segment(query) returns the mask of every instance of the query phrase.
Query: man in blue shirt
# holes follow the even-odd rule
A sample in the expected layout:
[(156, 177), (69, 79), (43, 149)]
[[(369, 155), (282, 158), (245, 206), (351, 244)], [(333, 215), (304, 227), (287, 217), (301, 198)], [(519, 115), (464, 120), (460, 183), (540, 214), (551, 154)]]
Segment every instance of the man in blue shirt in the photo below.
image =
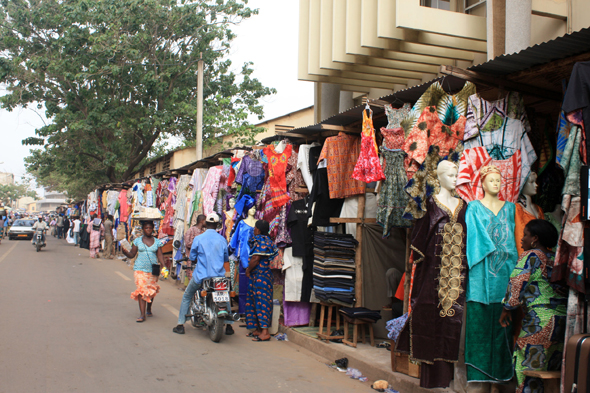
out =
[[(201, 286), (203, 280), (208, 278), (217, 277), (225, 277), (225, 273), (224, 262), (229, 261), (228, 248), (226, 239), (215, 231), (219, 222), (219, 216), (215, 213), (211, 213), (206, 218), (206, 231), (202, 234), (195, 237), (192, 244), (189, 258), (197, 263), (192, 277), (184, 293), (180, 309), (178, 321), (178, 325), (173, 328), (173, 333), (184, 334), (184, 325), (189, 309), (190, 303), (196, 292)], [(230, 309), (228, 304), (228, 311)]]

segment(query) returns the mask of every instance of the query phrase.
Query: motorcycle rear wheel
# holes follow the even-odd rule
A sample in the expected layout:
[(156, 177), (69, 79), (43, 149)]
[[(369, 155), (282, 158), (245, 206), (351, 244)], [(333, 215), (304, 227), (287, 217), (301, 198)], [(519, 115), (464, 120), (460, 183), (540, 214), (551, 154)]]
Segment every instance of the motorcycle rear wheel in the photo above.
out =
[(208, 328), (209, 330), (210, 339), (214, 342), (218, 343), (221, 339), (223, 335), (223, 324), (224, 326), (223, 320), (220, 319), (217, 314), (217, 310), (214, 310), (213, 315), (213, 319), (210, 324)]
[(38, 253), (41, 249), (41, 245), (38, 243), (36, 243), (36, 250)]

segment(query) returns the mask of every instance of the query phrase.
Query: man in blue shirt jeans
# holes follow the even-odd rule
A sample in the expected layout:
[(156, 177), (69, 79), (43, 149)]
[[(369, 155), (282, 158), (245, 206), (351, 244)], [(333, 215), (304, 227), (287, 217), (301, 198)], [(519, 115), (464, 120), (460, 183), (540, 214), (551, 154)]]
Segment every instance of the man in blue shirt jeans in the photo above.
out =
[[(172, 329), (174, 333), (185, 334), (184, 325), (189, 309), (190, 303), (196, 292), (201, 286), (203, 280), (208, 278), (217, 277), (225, 277), (225, 273), (224, 262), (229, 261), (228, 248), (226, 239), (216, 231), (219, 221), (219, 216), (215, 213), (211, 213), (206, 218), (206, 231), (200, 235), (195, 237), (192, 244), (189, 259), (197, 263), (192, 277), (184, 293), (180, 309), (178, 321), (178, 325)], [(226, 329), (226, 334), (231, 331), (233, 334), (233, 329)], [(231, 310), (228, 303), (228, 311)]]

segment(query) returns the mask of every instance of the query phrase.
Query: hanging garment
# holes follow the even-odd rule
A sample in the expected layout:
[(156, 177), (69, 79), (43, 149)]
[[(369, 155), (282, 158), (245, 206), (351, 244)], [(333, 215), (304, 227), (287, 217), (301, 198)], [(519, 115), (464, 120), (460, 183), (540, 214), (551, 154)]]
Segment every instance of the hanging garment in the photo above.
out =
[[(383, 136), (383, 147), (392, 150), (400, 150), (404, 148), (405, 138), (404, 129), (400, 127), (396, 128), (390, 129), (381, 128), (381, 132)], [(406, 168), (410, 167), (411, 159), (405, 153), (404, 157), (403, 167)], [(383, 158), (382, 168), (385, 168), (387, 165), (385, 156), (381, 158)], [(407, 176), (410, 176), (410, 172), (406, 172)], [(407, 181), (408, 180), (412, 177), (408, 177)]]
[(219, 189), (220, 181), (223, 168), (222, 166), (215, 166), (210, 168), (203, 184), (202, 189), (203, 211), (203, 215), (208, 215), (212, 213), (214, 209), (217, 196)]
[[(582, 115), (580, 121), (576, 124), (580, 125), (585, 132), (590, 128), (590, 103), (588, 99), (590, 95), (590, 62), (578, 62), (574, 64), (565, 96), (562, 109), (567, 113), (573, 112), (579, 110)], [(584, 150), (582, 156), (583, 163), (587, 161), (587, 153), (590, 148), (590, 138), (585, 138), (583, 145)]]
[(384, 180), (385, 178), (379, 159), (375, 138), (375, 134), (373, 126), (372, 117), (373, 112), (369, 110), (370, 117), (367, 114), (367, 110), (363, 110), (363, 127), (361, 137), (361, 150), (351, 178), (367, 183), (369, 183)]
[(582, 164), (582, 158), (580, 153), (580, 149), (582, 145), (582, 131), (580, 126), (567, 122), (560, 127), (558, 135), (558, 146), (560, 143), (563, 147), (562, 151), (558, 151), (557, 162), (560, 168), (562, 168), (565, 175), (565, 182), (562, 191), (562, 195), (572, 195), (577, 196), (581, 194), (580, 185), (580, 171)]
[(243, 220), (237, 224), (236, 229), (231, 239), (229, 246), (232, 251), (238, 258), (243, 269), (247, 268), (249, 264), (249, 258), (250, 252), (249, 241), (253, 236), (254, 228), (249, 225)]
[(436, 146), (431, 146), (427, 155), (423, 163), (419, 169), (407, 183), (404, 188), (409, 197), (408, 203), (403, 213), (403, 218), (411, 220), (422, 218), (426, 211), (426, 207), (425, 203), (428, 198), (439, 193), (440, 189), (437, 174), (437, 167), (441, 161), (446, 160), (458, 165), (463, 149), (463, 145), (460, 141), (454, 150), (450, 150), (448, 156), (444, 157), (440, 155), (440, 149)]
[(391, 105), (385, 105), (384, 107), (388, 122), (386, 129), (392, 129), (401, 127), (401, 122), (410, 114), (412, 107), (410, 103), (404, 103), (401, 108), (395, 108)]
[(450, 95), (446, 93), (440, 83), (436, 81), (428, 88), (415, 104), (409, 114), (400, 124), (406, 131), (411, 130), (418, 124), (418, 120), (426, 107), (435, 106), (439, 117), (443, 124), (450, 126), (459, 120), (460, 116), (465, 116), (467, 111), (467, 103), (469, 96), (475, 94), (476, 90), (475, 85), (470, 82), (466, 82), (464, 86), (460, 92), (454, 95)]
[[(290, 157), (288, 161), (286, 177), (286, 181), (288, 186), (288, 193), (290, 197), (291, 202), (302, 199), (307, 193), (302, 193), (295, 191), (305, 185), (302, 172), (298, 167), (299, 159), (299, 153), (293, 149)], [(309, 188), (308, 192), (311, 190)]]
[(500, 129), (506, 118), (514, 119), (521, 122), (525, 132), (530, 132), (531, 128), (527, 117), (523, 99), (517, 92), (509, 92), (505, 97), (495, 101), (488, 101), (484, 99), (478, 94), (471, 95), (468, 99), (464, 140), (466, 141), (472, 138), (479, 136), (480, 132), (485, 133)]
[(494, 160), (500, 161), (509, 159), (518, 151), (520, 151), (521, 157), (521, 164), (520, 177), (523, 181), (519, 186), (519, 194), (524, 184), (530, 174), (532, 166), (537, 159), (537, 156), (528, 135), (525, 131), (521, 121), (508, 118), (505, 118), (501, 127), (492, 131), (480, 133), (477, 138), (473, 138), (465, 142), (465, 150), (481, 146), (485, 147), (490, 157)]
[(384, 147), (381, 147), (382, 154), (386, 163), (385, 170), (386, 177), (380, 189), (377, 210), (377, 223), (383, 227), (383, 238), (388, 237), (392, 227), (407, 228), (411, 226), (411, 221), (403, 218), (404, 210), (408, 203), (409, 197), (403, 188), (407, 182), (407, 177), (403, 165), (406, 154), (403, 150), (390, 150)]
[(409, 178), (413, 177), (411, 174), (416, 172), (424, 161), (431, 146), (436, 146), (440, 149), (439, 154), (444, 157), (449, 154), (449, 151), (455, 149), (459, 142), (463, 141), (463, 136), (465, 124), (465, 117), (461, 116), (451, 125), (445, 125), (439, 118), (435, 106), (430, 106), (425, 108), (414, 127), (406, 139), (404, 145), (403, 149), (408, 155), (408, 157), (411, 161), (410, 165), (406, 170), (410, 173)]
[(465, 216), (467, 204), (459, 198), (457, 207), (452, 211), (438, 201), (435, 196), (428, 199), (426, 215), (417, 221), (412, 233), (411, 248), (414, 254), (414, 284), (411, 296), (412, 308), (406, 324), (399, 337), (396, 349), (409, 353), (411, 359), (422, 362), (422, 367), (430, 368), (429, 372), (423, 372), (419, 386), (428, 388), (448, 387), (451, 379), (444, 377), (452, 376), (453, 364), (458, 361), (467, 279), (467, 261), (465, 256), (466, 232)]
[(360, 138), (340, 132), (337, 136), (327, 138), (325, 142), (318, 161), (326, 159), (328, 177), (329, 197), (333, 199), (339, 198), (343, 198), (364, 193), (365, 185), (363, 182), (353, 179), (352, 175), (360, 153)]
[(552, 272), (554, 254), (550, 253), (546, 254), (538, 250), (531, 250), (523, 254), (511, 275), (504, 304), (504, 308), (508, 310), (515, 310), (524, 307), (526, 315), (523, 321), (522, 329), (516, 342), (515, 353), (515, 368), (517, 380), (517, 387), (516, 392), (543, 392), (543, 380), (537, 378), (527, 377), (523, 374), (523, 370), (554, 371), (560, 370), (563, 353), (567, 306), (566, 288), (558, 284), (549, 282)]
[(537, 219), (544, 219), (545, 217), (543, 212), (538, 205), (533, 204), (533, 207), (537, 213), (538, 218), (527, 211), (520, 203), (515, 203), (515, 241), (519, 257), (524, 251), (521, 245), (521, 241), (524, 234), (524, 229), (527, 224), (532, 220)]
[(511, 273), (516, 265), (518, 256), (514, 236), (515, 205), (507, 201), (496, 215), (478, 200), (469, 203), (466, 214), (467, 236), (466, 252), (469, 269), (466, 299), (466, 328), (465, 359), (468, 381), (494, 382), (511, 380), (513, 373), (512, 360), (512, 324), (504, 329), (498, 322), (503, 307), (502, 303)]
[(301, 298), (303, 275), (303, 258), (293, 256), (293, 249), (290, 247), (284, 249), (282, 270), (284, 273), (285, 277), (284, 300), (291, 302), (299, 302)]
[[(340, 214), (340, 218), (358, 218), (358, 201), (360, 196), (345, 198)], [(365, 193), (365, 200), (364, 219), (377, 218), (377, 199), (375, 193)], [(346, 233), (352, 235), (356, 240), (357, 224), (355, 223), (346, 223), (345, 226)]]
[(128, 218), (130, 213), (129, 208), (127, 201), (127, 190), (123, 189), (119, 194), (119, 198), (118, 198), (120, 206), (120, 219), (122, 222), (126, 222)]
[(456, 191), (465, 201), (469, 202), (484, 198), (484, 192), (481, 184), (480, 171), (484, 166), (494, 165), (500, 169), (502, 176), (502, 182), (499, 195), (499, 199), (511, 202), (516, 202), (520, 193), (521, 185), (524, 181), (521, 176), (521, 172), (522, 164), (520, 151), (518, 151), (508, 159), (504, 160), (496, 160), (492, 159), (484, 147), (478, 147), (465, 150), (459, 164), (459, 170), (456, 187)]
[(275, 208), (279, 208), (291, 200), (287, 192), (286, 176), (287, 162), (291, 155), (293, 146), (289, 144), (287, 144), (281, 153), (276, 152), (275, 147), (272, 145), (267, 146), (263, 151), (268, 159), (268, 176), (270, 183), (272, 198), (272, 206)]
[(310, 149), (315, 146), (319, 147), (320, 145), (316, 143), (309, 145), (300, 145), (297, 163), (297, 168), (301, 170), (301, 173), (304, 181), (309, 192), (311, 192), (313, 185), (313, 175), (309, 164), (310, 154)]

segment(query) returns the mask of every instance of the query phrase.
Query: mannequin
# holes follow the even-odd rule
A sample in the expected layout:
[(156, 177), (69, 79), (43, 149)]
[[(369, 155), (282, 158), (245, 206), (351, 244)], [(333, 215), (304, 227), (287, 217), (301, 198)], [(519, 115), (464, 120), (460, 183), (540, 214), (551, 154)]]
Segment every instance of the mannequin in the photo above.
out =
[(497, 384), (510, 380), (513, 374), (512, 361), (512, 344), (513, 326), (503, 328), (498, 321), (503, 309), (502, 303), (510, 276), (517, 262), (518, 257), (514, 233), (516, 208), (513, 203), (500, 200), (499, 195), (502, 182), (501, 171), (491, 164), (482, 168), (480, 172), (484, 199), (472, 201), (467, 207), (466, 220), (468, 234), (466, 251), (469, 268), (469, 281), (467, 287), (465, 343), (465, 362), (467, 369), (468, 391), (497, 391)]
[(244, 221), (246, 224), (253, 228), (255, 225), (257, 220), (255, 219), (256, 207), (254, 206), (248, 210), (248, 216)]
[(461, 201), (452, 195), (456, 187), (458, 168), (455, 164), (449, 161), (441, 161), (437, 168), (437, 174), (440, 185), (440, 191), (436, 196), (437, 200), (453, 213)]
[(223, 213), (225, 214), (224, 221), (225, 227), (225, 231), (224, 233), (227, 241), (229, 242), (231, 238), (231, 234), (233, 227), (234, 223), (235, 209), (236, 199), (234, 198), (230, 198), (228, 202), (229, 207), (230, 208)]
[(524, 232), (524, 228), (528, 222), (534, 219), (545, 219), (544, 214), (541, 208), (532, 202), (532, 197), (537, 194), (537, 185), (536, 183), (537, 177), (536, 173), (531, 173), (525, 184), (521, 193), (522, 197), (524, 197), (524, 204), (519, 203), (516, 205), (515, 226), (515, 239), (519, 256), (524, 251), (521, 246), (521, 242)]
[(274, 149), (276, 153), (281, 154), (283, 153), (287, 145), (286, 141), (284, 140), (282, 140), (276, 145)]
[(459, 360), (459, 353), (465, 296), (467, 261), (465, 256), (466, 228), (465, 217), (467, 205), (463, 200), (453, 196), (458, 168), (453, 162), (443, 161), (436, 167), (441, 188), (439, 194), (426, 199), (426, 214), (417, 220), (412, 233), (411, 245), (414, 267), (411, 300), (412, 308), (406, 324), (400, 333), (396, 350), (409, 353), (411, 359), (422, 361), (422, 371), (419, 386), (427, 388), (448, 387), (453, 377), (454, 364)]

